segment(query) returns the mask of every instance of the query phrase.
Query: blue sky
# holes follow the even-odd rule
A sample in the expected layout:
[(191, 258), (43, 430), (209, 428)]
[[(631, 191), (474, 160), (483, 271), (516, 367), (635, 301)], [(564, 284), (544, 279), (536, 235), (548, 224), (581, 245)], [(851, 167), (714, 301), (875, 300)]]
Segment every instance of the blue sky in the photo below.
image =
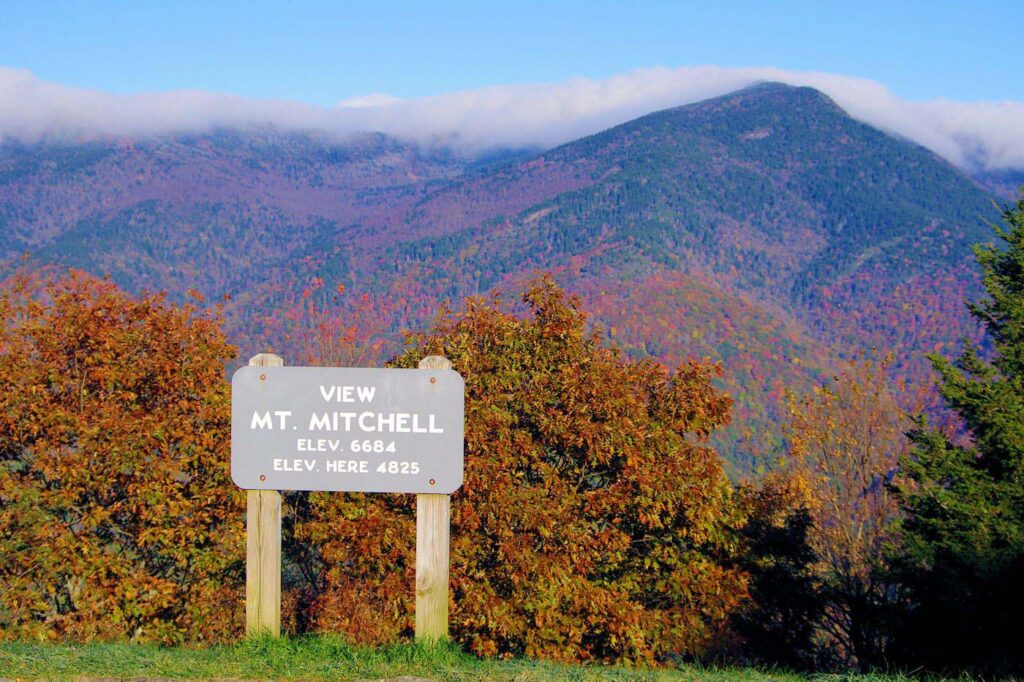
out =
[(874, 1), (686, 2), (450, 2), (446, 3), (230, 2), (146, 2), (3, 0), (0, 4), (0, 66), (26, 68), (42, 80), (117, 93), (194, 89), (328, 105), (373, 91), (409, 98), (511, 83), (559, 82), (576, 77), (603, 78), (644, 66), (770, 66), (794, 70), (817, 70), (873, 79), (904, 99), (1024, 100), (1024, 78), (1020, 72), (1024, 1), (1000, 0), (965, 2)]

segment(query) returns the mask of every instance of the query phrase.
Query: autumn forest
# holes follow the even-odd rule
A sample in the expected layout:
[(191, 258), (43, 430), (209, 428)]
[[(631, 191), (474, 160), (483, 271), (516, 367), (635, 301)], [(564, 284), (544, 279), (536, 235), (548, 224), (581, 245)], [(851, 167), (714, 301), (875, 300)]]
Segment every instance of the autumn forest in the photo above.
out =
[[(990, 186), (914, 144), (856, 121), (818, 91), (769, 83), (705, 102), (658, 112), (548, 151), (510, 150), (471, 160), (372, 134), (342, 143), (272, 130), (61, 145), (0, 143), (0, 640), (117, 641), (207, 645), (237, 640), (245, 629), (245, 493), (230, 481), (230, 374), (254, 353), (275, 351), (291, 365), (412, 368), (426, 355), (446, 356), (465, 381), (465, 480), (452, 499), (450, 628), (455, 643), (475, 655), (659, 667), (690, 661), (809, 671), (904, 671), (1001, 676), (1024, 673), (1014, 622), (1024, 601), (1024, 195)], [(411, 495), (287, 491), (283, 495), (283, 623), (289, 633), (340, 633), (357, 644), (384, 645), (412, 634), (416, 501)]]

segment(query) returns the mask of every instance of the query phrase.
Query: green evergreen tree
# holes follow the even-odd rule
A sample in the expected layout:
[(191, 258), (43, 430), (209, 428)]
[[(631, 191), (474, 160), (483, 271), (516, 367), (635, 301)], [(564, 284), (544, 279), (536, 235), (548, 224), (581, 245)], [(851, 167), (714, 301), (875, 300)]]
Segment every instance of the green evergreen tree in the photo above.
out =
[(960, 446), (922, 421), (909, 435), (913, 444), (912, 454), (904, 460), (893, 488), (906, 514), (902, 529), (902, 546), (893, 564), (904, 590), (907, 617), (897, 641), (904, 663), (939, 669), (962, 669), (1001, 674), (1024, 671), (1024, 650), (1019, 641), (1019, 625), (1024, 606), (1024, 361), (1024, 196), (1002, 212), (1005, 226), (995, 228), (1004, 249), (992, 244), (975, 247), (986, 295), (969, 309), (984, 328), (991, 347), (980, 349), (966, 343), (960, 357), (953, 363), (938, 357), (930, 358), (941, 377), (940, 388), (946, 405), (959, 415), (971, 438), (971, 446)]

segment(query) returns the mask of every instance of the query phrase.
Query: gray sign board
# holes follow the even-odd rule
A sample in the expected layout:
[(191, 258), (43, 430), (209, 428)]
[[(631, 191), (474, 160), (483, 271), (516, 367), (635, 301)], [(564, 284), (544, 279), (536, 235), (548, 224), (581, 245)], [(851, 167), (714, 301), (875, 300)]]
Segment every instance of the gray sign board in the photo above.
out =
[(392, 369), (246, 366), (236, 371), (232, 380), (231, 477), (240, 488), (249, 489), (452, 494), (463, 483), (464, 383), (460, 375), (451, 369)]

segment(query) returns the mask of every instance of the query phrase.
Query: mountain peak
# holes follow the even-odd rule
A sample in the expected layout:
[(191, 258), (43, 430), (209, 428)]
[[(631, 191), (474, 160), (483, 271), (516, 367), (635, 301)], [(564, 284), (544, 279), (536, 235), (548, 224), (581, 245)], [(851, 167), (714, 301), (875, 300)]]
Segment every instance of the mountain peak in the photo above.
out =
[[(796, 149), (822, 154), (832, 153), (834, 141), (863, 138), (863, 146), (870, 148), (885, 137), (884, 133), (855, 120), (824, 93), (809, 86), (795, 86), (773, 81), (764, 81), (718, 97), (654, 112), (580, 140), (568, 143), (548, 153), (549, 157), (596, 153), (598, 148), (608, 145), (615, 147), (626, 138), (631, 138), (634, 150), (648, 142), (658, 147), (686, 147), (701, 146), (711, 139), (730, 145), (737, 140), (785, 139), (798, 142)], [(770, 151), (782, 152), (784, 148), (770, 144)], [(787, 143), (786, 151), (793, 151)]]
[(679, 109), (719, 111), (725, 108), (738, 107), (765, 107), (780, 111), (798, 108), (823, 113), (849, 115), (826, 94), (810, 86), (796, 86), (774, 81), (763, 81), (725, 95), (676, 108)]

